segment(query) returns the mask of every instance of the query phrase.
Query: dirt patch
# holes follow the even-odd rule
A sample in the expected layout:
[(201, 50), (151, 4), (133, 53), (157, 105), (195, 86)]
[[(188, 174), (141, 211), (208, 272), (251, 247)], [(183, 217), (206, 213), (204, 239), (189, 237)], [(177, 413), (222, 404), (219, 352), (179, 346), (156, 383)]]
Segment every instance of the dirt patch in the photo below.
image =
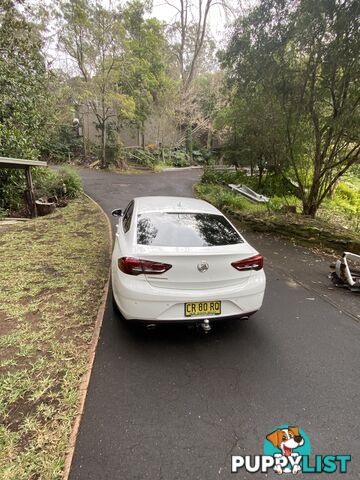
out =
[[(16, 326), (16, 324), (11, 317), (0, 311), (0, 337), (4, 336), (11, 332)], [(0, 351), (0, 359), (1, 357), (1, 349)]]
[[(56, 287), (52, 288), (44, 288), (35, 294), (30, 296), (24, 296), (19, 299), (19, 303), (23, 305), (27, 305), (30, 302), (35, 302), (39, 303), (43, 301), (48, 301), (50, 297), (56, 295), (65, 291), (65, 287)], [(24, 289), (25, 291), (29, 291), (31, 289)]]

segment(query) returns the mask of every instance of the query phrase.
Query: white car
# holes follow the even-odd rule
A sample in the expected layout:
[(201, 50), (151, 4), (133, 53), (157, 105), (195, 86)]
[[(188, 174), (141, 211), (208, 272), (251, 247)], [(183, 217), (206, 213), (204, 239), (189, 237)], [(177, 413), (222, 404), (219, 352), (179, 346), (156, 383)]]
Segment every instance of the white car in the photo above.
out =
[(155, 196), (134, 198), (123, 212), (118, 208), (111, 213), (119, 217), (112, 259), (112, 281), (113, 297), (116, 305), (126, 320), (141, 320), (149, 323), (172, 322), (190, 322), (201, 323), (206, 331), (210, 328), (209, 322), (216, 319), (247, 317), (256, 312), (262, 305), (266, 281), (263, 266), (263, 258), (243, 237), (222, 213), (209, 203), (198, 199), (178, 197)]

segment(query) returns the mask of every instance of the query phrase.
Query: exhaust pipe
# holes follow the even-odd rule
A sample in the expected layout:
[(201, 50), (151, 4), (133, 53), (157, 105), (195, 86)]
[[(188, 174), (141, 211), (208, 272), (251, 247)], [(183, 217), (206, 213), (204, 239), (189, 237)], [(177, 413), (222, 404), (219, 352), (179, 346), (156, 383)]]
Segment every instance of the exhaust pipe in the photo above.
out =
[(151, 324), (146, 324), (146, 329), (148, 330), (152, 330), (156, 329), (156, 324), (152, 323), (154, 324), (149, 323)]
[(206, 333), (210, 332), (211, 328), (211, 326), (209, 320), (210, 319), (204, 319), (203, 323), (201, 323), (201, 327), (202, 327), (204, 332)]

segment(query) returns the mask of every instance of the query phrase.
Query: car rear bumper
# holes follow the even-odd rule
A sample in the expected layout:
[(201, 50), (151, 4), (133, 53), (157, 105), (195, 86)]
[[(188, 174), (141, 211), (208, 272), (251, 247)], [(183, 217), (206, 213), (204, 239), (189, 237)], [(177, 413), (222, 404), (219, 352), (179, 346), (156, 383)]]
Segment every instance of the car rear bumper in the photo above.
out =
[(126, 321), (139, 323), (140, 324), (158, 324), (156, 325), (165, 324), (199, 324), (199, 325), (203, 323), (206, 318), (212, 323), (227, 321), (245, 320), (256, 313), (257, 311), (252, 312), (244, 313), (239, 315), (227, 316), (209, 316), (204, 318), (194, 317), (180, 319), (168, 320), (162, 320), (154, 319), (156, 320), (146, 319), (127, 319), (124, 317)]
[[(155, 289), (146, 282), (138, 281), (132, 282), (130, 278), (124, 283), (121, 277), (113, 272), (112, 279), (114, 300), (125, 319), (143, 321), (154, 323), (165, 323), (172, 322), (195, 323), (200, 322), (205, 319), (212, 321), (234, 318), (246, 317), (260, 309), (263, 301), (265, 286), (265, 278), (264, 271), (257, 272), (246, 286), (242, 286), (237, 289), (233, 287), (227, 291), (201, 290), (174, 291), (162, 289)], [(221, 301), (222, 305), (221, 314), (217, 315), (200, 315), (189, 317), (185, 316), (184, 307), (185, 302), (202, 302)]]

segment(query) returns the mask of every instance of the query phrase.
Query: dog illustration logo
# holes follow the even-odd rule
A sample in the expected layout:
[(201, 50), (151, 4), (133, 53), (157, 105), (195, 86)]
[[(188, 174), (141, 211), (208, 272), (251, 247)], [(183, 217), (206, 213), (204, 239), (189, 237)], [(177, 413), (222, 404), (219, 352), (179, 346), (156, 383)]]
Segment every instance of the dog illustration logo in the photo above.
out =
[(274, 470), (277, 474), (288, 473), (298, 474), (301, 470), (301, 466), (296, 461), (296, 457), (299, 457), (299, 452), (293, 451), (304, 445), (305, 441), (303, 436), (300, 432), (298, 426), (289, 426), (285, 428), (280, 427), (266, 436), (266, 438), (272, 445), (276, 449), (281, 451), (278, 453), (274, 453), (274, 457), (280, 458), (281, 457), (285, 457), (290, 461), (289, 457), (291, 457), (292, 468), (288, 466), (285, 468), (280, 464), (275, 465)]

